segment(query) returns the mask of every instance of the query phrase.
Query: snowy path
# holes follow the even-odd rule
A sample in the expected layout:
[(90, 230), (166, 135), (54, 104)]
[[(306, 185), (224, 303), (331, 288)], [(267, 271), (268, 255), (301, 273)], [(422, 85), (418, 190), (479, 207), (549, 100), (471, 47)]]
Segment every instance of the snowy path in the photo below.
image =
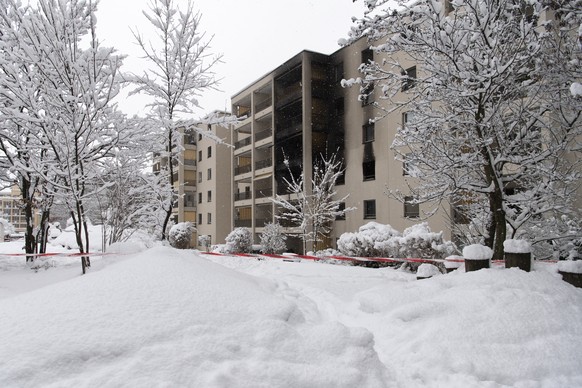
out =
[(575, 320), (582, 316), (582, 291), (562, 283), (548, 267), (539, 263), (537, 271), (529, 274), (516, 270), (493, 270), (467, 274), (461, 272), (417, 282), (415, 275), (390, 269), (378, 269), (338, 266), (308, 262), (294, 263), (273, 260), (259, 261), (242, 258), (219, 257), (212, 260), (233, 269), (286, 284), (278, 291), (309, 303), (299, 302), (300, 308), (308, 315), (329, 323), (338, 322), (353, 328), (363, 327), (373, 334), (377, 353), (397, 387), (582, 387), (582, 354), (578, 350), (582, 343), (582, 324)]

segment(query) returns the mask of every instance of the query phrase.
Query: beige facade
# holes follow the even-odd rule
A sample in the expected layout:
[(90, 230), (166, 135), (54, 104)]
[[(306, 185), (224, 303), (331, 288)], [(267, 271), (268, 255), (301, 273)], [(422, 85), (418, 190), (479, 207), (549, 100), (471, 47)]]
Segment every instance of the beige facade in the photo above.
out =
[[(22, 200), (21, 193), (17, 186), (12, 186), (10, 192), (0, 192), (0, 217), (5, 219), (14, 226), (15, 233), (24, 233), (26, 230), (26, 219), (24, 211), (22, 207)], [(34, 214), (33, 225), (36, 226), (40, 223), (39, 215), (36, 211)]]
[[(214, 136), (223, 140), (227, 144), (219, 144), (214, 140), (201, 134), (197, 134), (196, 185), (197, 191), (194, 198), (197, 214), (195, 222), (198, 236), (210, 236), (210, 244), (223, 243), (226, 237), (231, 230), (232, 206), (232, 181), (231, 158), (232, 130), (219, 125), (207, 125), (207, 130)], [(204, 250), (206, 247), (198, 245), (198, 249)]]

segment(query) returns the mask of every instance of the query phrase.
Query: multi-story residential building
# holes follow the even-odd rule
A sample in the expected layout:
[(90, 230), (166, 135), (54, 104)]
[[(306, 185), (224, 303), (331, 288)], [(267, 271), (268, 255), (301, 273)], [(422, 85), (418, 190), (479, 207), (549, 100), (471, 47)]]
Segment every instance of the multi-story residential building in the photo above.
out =
[[(24, 213), (24, 209), (22, 207), (22, 199), (20, 191), (16, 185), (11, 187), (10, 192), (0, 192), (0, 217), (5, 219), (14, 226), (15, 233), (24, 233), (26, 230), (26, 217)], [(34, 225), (38, 225), (39, 221), (39, 216), (35, 212), (33, 221)]]
[[(396, 129), (407, 116), (406, 112), (396, 112), (375, 124), (369, 122), (375, 116), (372, 89), (368, 98), (363, 101), (358, 100), (359, 88), (342, 88), (341, 80), (360, 76), (358, 69), (361, 63), (373, 58), (373, 53), (363, 39), (330, 55), (303, 51), (232, 97), (233, 111), (238, 117), (246, 117), (235, 133), (234, 168), (234, 226), (251, 227), (257, 241), (265, 222), (275, 220), (276, 211), (270, 199), (276, 193), (293, 200), (293, 195), (286, 193), (284, 179), (289, 177), (289, 169), (296, 178), (303, 172), (306, 183), (311, 181), (313, 163), (321, 155), (336, 153), (344, 160), (345, 174), (337, 186), (339, 197), (350, 194), (345, 206), (358, 208), (336, 221), (327, 246), (335, 246), (335, 241), (342, 233), (355, 230), (369, 221), (389, 224), (400, 230), (418, 222), (423, 206), (400, 202), (385, 195), (387, 188), (406, 190), (408, 178), (402, 162), (396, 161), (390, 148)], [(451, 233), (443, 213), (438, 213), (428, 221), (434, 230), (443, 230), (450, 239)], [(299, 231), (289, 225), (288, 247), (296, 251), (302, 250)], [(414, 64), (410, 64), (410, 72), (414, 71)], [(288, 166), (283, 162), (286, 157), (289, 161)]]
[[(222, 242), (232, 229), (232, 184), (231, 157), (232, 131), (225, 126), (214, 124), (210, 125), (202, 123), (197, 123), (196, 128), (208, 131), (209, 137), (202, 133), (184, 128), (180, 130), (183, 136), (183, 151), (180, 153), (173, 182), (178, 198), (174, 206), (172, 219), (174, 223), (183, 222), (192, 222), (197, 227), (191, 238), (191, 247), (203, 249), (207, 247), (198, 246), (198, 236), (203, 235), (211, 236), (211, 243)], [(153, 166), (154, 171), (159, 171), (168, 161), (158, 157)], [(213, 117), (219, 117), (227, 113), (221, 112), (212, 112)], [(221, 138), (225, 144), (218, 144), (213, 138)]]
[[(194, 198), (197, 211), (196, 227), (198, 236), (205, 235), (210, 237), (210, 244), (220, 243), (224, 242), (226, 237), (232, 231), (232, 172), (231, 168), (232, 144), (232, 129), (217, 124), (207, 125), (207, 130), (211, 136), (206, 137), (200, 132), (197, 136), (197, 192)], [(214, 117), (227, 114), (223, 112), (213, 112)], [(222, 139), (226, 144), (217, 143), (214, 138)], [(198, 244), (199, 249), (206, 249)]]

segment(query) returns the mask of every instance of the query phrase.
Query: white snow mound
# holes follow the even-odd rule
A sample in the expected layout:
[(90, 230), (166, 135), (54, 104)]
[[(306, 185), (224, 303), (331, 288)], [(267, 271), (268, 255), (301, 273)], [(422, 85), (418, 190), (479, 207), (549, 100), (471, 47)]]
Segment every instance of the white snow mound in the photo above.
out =
[(379, 361), (372, 336), (367, 330), (347, 327), (340, 323), (322, 324), (308, 323), (296, 303), (274, 293), (277, 284), (234, 271), (208, 261), (191, 252), (159, 247), (132, 258), (118, 262), (93, 273), (0, 301), (0, 330), (3, 339), (0, 348), (0, 386), (5, 387), (161, 386), (224, 387), (384, 387), (387, 380), (385, 367)]

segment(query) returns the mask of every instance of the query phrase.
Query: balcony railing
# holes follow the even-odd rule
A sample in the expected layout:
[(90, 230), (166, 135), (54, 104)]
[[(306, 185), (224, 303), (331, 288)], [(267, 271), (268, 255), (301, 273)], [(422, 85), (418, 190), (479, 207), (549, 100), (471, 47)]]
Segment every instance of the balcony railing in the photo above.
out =
[(261, 189), (256, 189), (255, 192), (255, 197), (258, 198), (262, 198), (271, 197), (273, 194), (273, 189), (271, 188), (265, 188)]
[(235, 201), (245, 200), (253, 198), (250, 191), (246, 191), (244, 192), (235, 193)]
[(246, 138), (235, 142), (235, 149), (238, 149), (251, 144), (252, 140), (252, 139), (250, 136)]
[(259, 112), (262, 110), (267, 108), (272, 105), (272, 99), (270, 98), (266, 98), (266, 99), (260, 102), (255, 105), (255, 112)]
[(272, 131), (269, 127), (269, 129), (258, 132), (255, 135), (255, 142), (257, 142), (264, 139), (269, 137), (272, 136)]
[(195, 161), (197, 160), (185, 159), (183, 163), (185, 164), (183, 165), (190, 166), (196, 166), (197, 162)]
[(255, 165), (255, 169), (258, 170), (264, 168), (271, 167), (272, 165), (272, 160), (270, 157), (269, 159), (261, 160), (256, 162)]
[(247, 165), (243, 166), (235, 167), (234, 171), (235, 175), (238, 175), (250, 172), (252, 171), (252, 165)]
[(255, 219), (255, 227), (263, 227), (269, 222), (271, 222), (271, 219), (269, 218), (259, 218)]
[(240, 219), (234, 221), (234, 226), (237, 227), (252, 227), (252, 219)]

